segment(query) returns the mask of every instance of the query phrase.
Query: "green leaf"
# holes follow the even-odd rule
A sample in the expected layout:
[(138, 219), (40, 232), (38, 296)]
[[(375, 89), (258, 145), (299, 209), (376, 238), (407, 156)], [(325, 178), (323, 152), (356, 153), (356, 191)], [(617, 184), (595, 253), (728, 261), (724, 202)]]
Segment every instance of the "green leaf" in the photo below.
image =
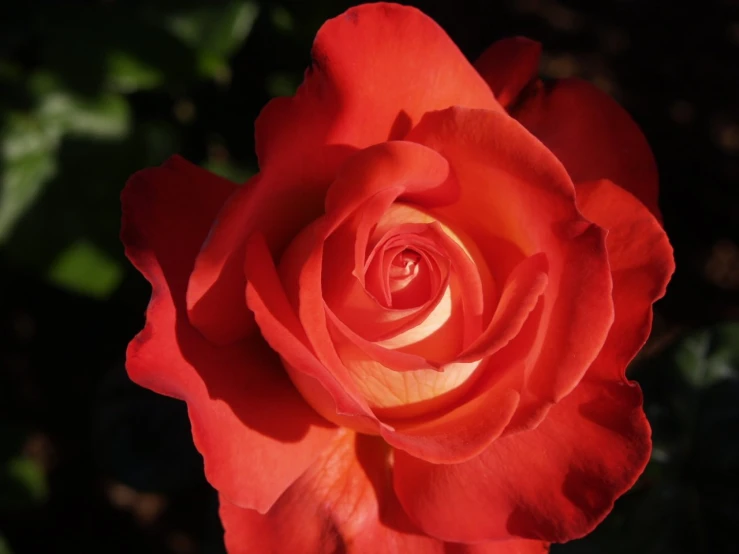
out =
[(96, 139), (119, 139), (127, 135), (130, 130), (130, 112), (128, 104), (123, 96), (116, 94), (104, 94), (92, 99), (82, 98), (60, 90), (43, 96), (38, 111), (38, 116), (48, 128), (58, 128), (60, 132), (92, 137)]
[(300, 83), (300, 77), (293, 74), (281, 72), (275, 72), (268, 76), (266, 82), (267, 93), (272, 97), (290, 96), (294, 95)]
[(48, 484), (44, 468), (35, 460), (23, 453), (23, 448), (28, 438), (28, 430), (12, 425), (0, 424), (0, 509), (21, 509), (37, 505), (45, 501), (48, 496)]
[(295, 26), (295, 22), (293, 16), (287, 9), (282, 6), (275, 6), (270, 13), (272, 24), (280, 31), (286, 34), (292, 32)]
[(170, 31), (197, 52), (199, 68), (202, 74), (211, 77), (223, 76), (228, 68), (228, 59), (247, 37), (259, 13), (258, 5), (251, 1), (235, 1), (225, 5), (202, 7), (181, 12), (170, 17), (167, 25)]
[(247, 169), (227, 161), (210, 160), (202, 165), (206, 169), (220, 176), (237, 183), (244, 183), (257, 172), (251, 169)]
[(16, 483), (21, 485), (27, 494), (29, 501), (36, 503), (44, 501), (48, 494), (48, 487), (44, 470), (35, 460), (25, 456), (19, 456), (6, 463), (5, 471), (7, 476)]
[(731, 323), (696, 332), (686, 337), (677, 348), (675, 354), (675, 359), (677, 366), (685, 380), (694, 387), (705, 388), (723, 380), (739, 378), (739, 323)]
[(86, 241), (78, 241), (67, 248), (51, 266), (48, 275), (51, 281), (57, 285), (70, 290), (97, 298), (105, 298), (119, 286), (123, 276), (123, 270), (120, 264), (92, 244)]
[(128, 93), (143, 90), (153, 89), (163, 84), (165, 80), (164, 75), (158, 68), (137, 57), (133, 53), (116, 49), (108, 53), (107, 59), (108, 81), (109, 86), (120, 92)]
[(131, 116), (128, 103), (122, 95), (109, 93), (90, 98), (73, 94), (61, 87), (59, 80), (50, 72), (38, 72), (29, 79), (28, 85), (31, 92), (37, 99), (35, 108), (27, 112), (12, 112), (8, 114), (0, 138), (0, 164), (2, 171), (0, 186), (0, 243), (4, 242), (20, 217), (32, 206), (44, 187), (57, 173), (57, 151), (65, 135), (87, 137), (97, 140), (115, 140), (123, 138), (129, 134), (131, 125)]
[(0, 534), (0, 554), (13, 554), (11, 549), (4, 537)]
[(2, 179), (0, 183), (0, 243), (5, 241), (14, 224), (33, 203), (45, 185), (55, 174), (57, 169), (55, 155), (61, 134), (59, 129), (46, 125), (34, 115), (15, 113), (9, 117), (1, 136)]

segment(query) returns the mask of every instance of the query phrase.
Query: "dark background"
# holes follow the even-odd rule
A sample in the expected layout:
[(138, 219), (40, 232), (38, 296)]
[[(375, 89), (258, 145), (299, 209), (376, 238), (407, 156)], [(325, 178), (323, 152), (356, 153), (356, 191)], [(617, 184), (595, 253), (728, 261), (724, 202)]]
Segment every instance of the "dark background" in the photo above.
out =
[[(223, 552), (215, 496), (203, 479), (201, 461), (192, 445), (184, 405), (141, 389), (128, 381), (122, 363), (127, 342), (141, 327), (150, 288), (125, 260), (118, 240), (120, 191), (130, 174), (176, 153), (240, 182), (256, 171), (252, 122), (269, 97), (293, 93), (308, 62), (311, 40), (321, 23), (354, 3), (335, 1), (119, 1), (61, 2), (5, 2), (0, 9), (0, 554), (75, 552), (195, 554)], [(543, 76), (554, 78), (575, 75), (589, 79), (612, 94), (632, 113), (653, 147), (661, 172), (661, 206), (679, 267), (665, 299), (658, 304), (653, 336), (631, 371), (644, 387), (647, 412), (654, 429), (654, 455), (643, 477), (592, 536), (553, 550), (560, 553), (739, 553), (739, 204), (739, 2), (715, 0), (680, 4), (644, 0), (572, 1), (558, 0), (430, 0), (414, 3), (439, 22), (471, 60), (495, 39), (519, 33), (544, 42)]]

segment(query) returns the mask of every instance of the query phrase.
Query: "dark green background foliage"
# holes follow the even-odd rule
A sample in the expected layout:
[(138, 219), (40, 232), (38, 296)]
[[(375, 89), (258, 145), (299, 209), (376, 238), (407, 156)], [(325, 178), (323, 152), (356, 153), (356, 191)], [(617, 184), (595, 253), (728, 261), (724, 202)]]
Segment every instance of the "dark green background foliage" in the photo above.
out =
[[(150, 290), (125, 260), (118, 240), (120, 191), (130, 173), (177, 153), (239, 182), (256, 172), (252, 122), (270, 97), (292, 93), (301, 80), (314, 34), (321, 23), (353, 4), (336, 0), (234, 1), (60, 1), (4, 2), (0, 8), (0, 439), (0, 554), (75, 552), (195, 554), (223, 552), (214, 494), (204, 481), (200, 457), (193, 449), (184, 405), (131, 385), (122, 366), (126, 342), (140, 329)], [(578, 75), (597, 83), (627, 107), (647, 135), (660, 166), (665, 225), (675, 248), (678, 270), (665, 299), (658, 304), (653, 336), (631, 371), (644, 387), (646, 407), (654, 432), (654, 454), (645, 474), (591, 537), (553, 549), (559, 553), (739, 553), (739, 343), (739, 307), (739, 5), (731, 0), (710, 0), (684, 7), (657, 0), (466, 0), (413, 2), (438, 21), (472, 60), (494, 39), (522, 33), (545, 43), (542, 73), (551, 78)]]

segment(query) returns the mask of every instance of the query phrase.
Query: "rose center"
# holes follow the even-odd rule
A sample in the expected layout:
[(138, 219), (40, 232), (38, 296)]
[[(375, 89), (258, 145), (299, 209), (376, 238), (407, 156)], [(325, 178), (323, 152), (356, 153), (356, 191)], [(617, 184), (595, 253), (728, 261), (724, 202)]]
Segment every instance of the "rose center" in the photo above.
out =
[(389, 285), (391, 292), (395, 292), (407, 286), (419, 274), (421, 257), (416, 251), (406, 249), (395, 256), (391, 263), (389, 270)]

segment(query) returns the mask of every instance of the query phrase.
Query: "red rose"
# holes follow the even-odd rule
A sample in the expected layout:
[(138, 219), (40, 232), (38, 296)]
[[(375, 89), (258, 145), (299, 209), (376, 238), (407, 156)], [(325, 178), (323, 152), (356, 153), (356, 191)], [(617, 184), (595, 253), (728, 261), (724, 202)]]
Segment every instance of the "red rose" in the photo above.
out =
[(313, 47), (313, 62), (297, 95), (269, 102), (255, 125), (261, 173), (240, 188), (179, 158), (133, 175), (123, 194), (126, 254), (154, 287), (145, 328), (128, 347), (128, 372), (138, 384), (187, 401), (195, 443), (204, 457), (207, 478), (219, 491), (229, 553), (533, 553), (588, 533), (608, 514), (615, 499), (633, 485), (649, 458), (651, 442), (639, 387), (626, 379), (625, 369), (650, 333), (652, 303), (662, 295), (673, 269), (672, 251), (658, 218), (656, 165), (640, 130), (610, 98), (585, 82), (568, 79), (545, 85), (536, 77), (540, 45), (522, 38), (496, 42), (472, 68), (439, 26), (415, 9), (384, 3), (356, 7), (323, 25)]

